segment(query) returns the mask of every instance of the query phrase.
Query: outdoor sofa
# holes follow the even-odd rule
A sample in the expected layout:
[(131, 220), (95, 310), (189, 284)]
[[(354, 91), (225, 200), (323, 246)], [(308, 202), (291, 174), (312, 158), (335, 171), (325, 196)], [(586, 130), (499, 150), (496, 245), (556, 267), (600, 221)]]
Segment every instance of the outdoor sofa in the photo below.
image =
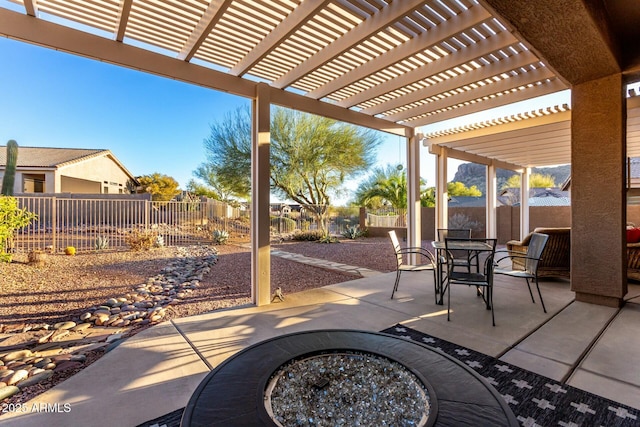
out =
[[(538, 266), (538, 277), (555, 277), (570, 278), (570, 227), (552, 228), (539, 227), (532, 232), (536, 233), (548, 234), (549, 238), (541, 256), (541, 260)], [(512, 240), (507, 242), (507, 250), (526, 253), (532, 233), (530, 233), (521, 241)], [(524, 269), (524, 259), (520, 258), (512, 258), (513, 269)], [(638, 261), (640, 266), (640, 243), (639, 246), (639, 259)]]

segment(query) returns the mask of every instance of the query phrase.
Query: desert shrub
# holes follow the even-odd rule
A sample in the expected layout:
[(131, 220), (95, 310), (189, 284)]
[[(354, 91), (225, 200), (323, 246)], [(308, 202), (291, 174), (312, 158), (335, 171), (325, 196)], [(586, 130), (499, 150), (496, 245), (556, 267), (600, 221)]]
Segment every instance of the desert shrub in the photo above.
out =
[(76, 254), (76, 248), (73, 246), (67, 246), (64, 251), (66, 255), (73, 256)]
[(125, 242), (129, 247), (133, 251), (149, 250), (156, 247), (157, 238), (158, 234), (152, 231), (142, 230), (134, 230), (125, 236)]
[(339, 243), (339, 240), (327, 232), (328, 233), (323, 234), (321, 238), (318, 241), (318, 243)]
[(109, 245), (109, 238), (106, 236), (99, 235), (101, 236), (97, 236), (95, 242), (94, 246), (96, 250), (104, 250), (108, 249)]
[(29, 225), (33, 220), (37, 220), (37, 215), (29, 211), (25, 208), (20, 209), (18, 206), (18, 201), (15, 197), (0, 196), (0, 262), (11, 262), (13, 256), (10, 252), (13, 242), (13, 238), (16, 231)]
[(229, 238), (229, 233), (226, 231), (217, 229), (213, 231), (213, 243), (222, 245), (226, 244)]
[(271, 217), (271, 226), (278, 232), (282, 233), (286, 233), (291, 232), (296, 229), (296, 221), (289, 218), (283, 217)]
[(469, 216), (460, 213), (456, 213), (449, 219), (448, 224), (448, 228), (453, 229), (471, 229), (472, 233), (472, 236), (477, 236), (481, 234), (482, 230), (482, 226), (479, 222), (472, 220)]
[(47, 259), (47, 257), (46, 253), (40, 250), (33, 250), (28, 253), (28, 262), (30, 265), (41, 266), (45, 264)]
[(363, 236), (364, 232), (360, 230), (359, 225), (354, 225), (356, 226), (348, 226), (342, 234), (345, 237), (353, 240)]
[(320, 230), (309, 230), (307, 231), (296, 231), (292, 236), (292, 240), (299, 241), (318, 241), (324, 237), (324, 233)]

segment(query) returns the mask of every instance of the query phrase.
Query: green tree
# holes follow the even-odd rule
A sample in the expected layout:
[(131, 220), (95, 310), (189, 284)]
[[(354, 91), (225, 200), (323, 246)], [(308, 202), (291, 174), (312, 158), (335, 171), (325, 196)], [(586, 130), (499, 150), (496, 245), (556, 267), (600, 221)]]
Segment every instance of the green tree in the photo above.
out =
[(211, 199), (219, 200), (219, 196), (214, 190), (209, 187), (198, 182), (192, 179), (186, 184), (186, 189), (188, 192), (197, 196), (205, 196)]
[(25, 208), (19, 208), (17, 198), (5, 196), (0, 196), (0, 262), (11, 262), (12, 256), (8, 249), (12, 248), (14, 234), (18, 230), (29, 225), (31, 221), (37, 219), (37, 215), (29, 211)]
[[(193, 175), (201, 181), (204, 182), (204, 185), (194, 180), (190, 180), (187, 186), (187, 190), (196, 194), (205, 196), (229, 203), (235, 203), (236, 201), (233, 197), (232, 189), (221, 181), (221, 176), (213, 165), (204, 163), (199, 166), (193, 171)], [(247, 190), (241, 190), (242, 196), (245, 196), (244, 192)]]
[(478, 197), (482, 196), (482, 192), (474, 185), (470, 187), (466, 187), (464, 183), (460, 182), (448, 182), (447, 185), (447, 190), (448, 196), (469, 196)]
[[(407, 209), (407, 187), (406, 170), (398, 170), (394, 165), (387, 165), (385, 168), (381, 167), (374, 168), (371, 174), (363, 181), (359, 184), (354, 197), (354, 204), (372, 209), (378, 208), (385, 204), (389, 204), (395, 208), (403, 209)], [(431, 187), (425, 189), (426, 181), (422, 179), (420, 180), (421, 190), (420, 199), (422, 207), (431, 207), (435, 206), (435, 188)]]
[[(529, 188), (551, 188), (556, 186), (554, 176), (535, 173), (531, 173), (529, 179)], [(509, 188), (521, 188), (521, 174), (515, 174), (510, 177), (505, 183), (502, 187), (503, 190)]]
[(435, 203), (436, 199), (435, 194), (435, 187), (431, 187), (427, 188), (421, 192), (421, 206), (426, 207), (435, 207)]
[(356, 204), (369, 208), (377, 208), (385, 204), (389, 204), (395, 208), (406, 209), (407, 205), (407, 183), (405, 171), (397, 169), (393, 166), (387, 164), (386, 168), (382, 167), (376, 167), (366, 179), (360, 183), (356, 191), (355, 198)]
[[(338, 192), (345, 180), (356, 176), (371, 167), (375, 159), (375, 150), (380, 142), (379, 136), (372, 131), (362, 131), (353, 126), (342, 124), (334, 120), (281, 108), (275, 108), (271, 120), (271, 153), (270, 184), (273, 192), (282, 198), (292, 200), (314, 214), (320, 222), (322, 229), (326, 232), (325, 221), (332, 196)], [(240, 108), (211, 127), (211, 136), (204, 141), (208, 159), (206, 165), (214, 173), (219, 184), (236, 197), (247, 197), (250, 189), (251, 146), (250, 117), (249, 108)]]
[(251, 188), (251, 113), (249, 108), (240, 107), (233, 111), (226, 114), (222, 120), (210, 126), (210, 135), (204, 142), (207, 161), (199, 166), (192, 174), (206, 183), (219, 195), (226, 194), (241, 199), (249, 199)]
[(138, 180), (144, 191), (151, 194), (153, 201), (169, 201), (178, 194), (180, 193), (178, 182), (173, 178), (167, 175), (158, 173), (157, 172), (152, 174), (139, 177)]

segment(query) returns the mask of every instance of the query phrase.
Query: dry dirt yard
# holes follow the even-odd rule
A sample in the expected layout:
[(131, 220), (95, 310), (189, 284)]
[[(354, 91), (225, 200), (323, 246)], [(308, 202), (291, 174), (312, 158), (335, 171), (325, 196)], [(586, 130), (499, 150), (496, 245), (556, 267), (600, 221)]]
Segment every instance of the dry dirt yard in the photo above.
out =
[[(41, 266), (28, 265), (26, 256), (17, 254), (11, 264), (0, 264), (0, 349), (3, 340), (31, 326), (46, 323), (50, 325), (69, 320), (80, 322), (78, 318), (90, 308), (102, 305), (105, 301), (128, 293), (137, 285), (156, 275), (179, 254), (177, 248), (161, 248), (143, 252), (101, 252), (81, 253), (74, 256), (48, 255), (45, 264)], [(198, 288), (178, 304), (169, 306), (163, 320), (200, 314), (219, 309), (250, 303), (250, 253), (248, 248), (234, 245), (217, 246), (218, 261), (204, 277)], [(395, 265), (389, 239), (371, 238), (330, 244), (311, 242), (290, 242), (274, 245), (276, 249), (380, 271), (394, 271)], [(328, 270), (298, 263), (274, 256), (272, 260), (272, 290), (280, 286), (285, 295), (305, 290), (356, 279), (360, 276)], [(5, 399), (3, 403), (22, 403), (45, 391), (94, 362), (105, 352), (101, 350), (87, 353), (87, 360), (79, 367), (55, 373), (50, 379), (26, 388), (9, 399)], [(129, 329), (128, 337), (148, 326)]]

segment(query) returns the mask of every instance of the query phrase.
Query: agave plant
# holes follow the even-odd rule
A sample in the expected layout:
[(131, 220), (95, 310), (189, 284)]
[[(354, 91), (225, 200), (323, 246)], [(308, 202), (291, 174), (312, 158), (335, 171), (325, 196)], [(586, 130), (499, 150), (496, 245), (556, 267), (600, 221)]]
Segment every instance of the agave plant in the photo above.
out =
[(155, 241), (154, 246), (160, 248), (165, 246), (165, 241), (163, 236), (158, 234)]
[(346, 238), (354, 240), (362, 236), (363, 234), (359, 227), (359, 225), (354, 225), (356, 226), (351, 226), (347, 227), (345, 231), (341, 234)]
[(229, 234), (228, 232), (224, 230), (219, 230), (217, 229), (213, 231), (213, 240), (215, 244), (225, 245), (229, 238)]
[(96, 240), (95, 241), (95, 245), (94, 245), (96, 250), (104, 250), (108, 249), (109, 245), (109, 238), (106, 236), (99, 235), (101, 236), (97, 236)]

